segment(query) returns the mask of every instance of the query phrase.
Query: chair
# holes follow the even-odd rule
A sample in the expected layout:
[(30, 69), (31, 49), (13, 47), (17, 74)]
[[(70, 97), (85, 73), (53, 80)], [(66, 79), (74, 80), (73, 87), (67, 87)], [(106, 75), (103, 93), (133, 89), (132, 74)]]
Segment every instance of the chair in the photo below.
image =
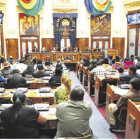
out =
[(79, 137), (65, 137), (65, 139), (93, 139), (95, 137), (91, 134), (88, 134), (90, 135)]

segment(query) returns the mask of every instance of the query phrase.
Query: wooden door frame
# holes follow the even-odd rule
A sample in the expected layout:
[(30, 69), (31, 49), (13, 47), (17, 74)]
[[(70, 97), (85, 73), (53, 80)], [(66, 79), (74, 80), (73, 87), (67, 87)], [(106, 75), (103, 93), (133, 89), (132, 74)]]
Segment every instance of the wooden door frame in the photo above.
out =
[[(22, 36), (21, 34), (20, 39), (20, 52), (21, 58), (23, 58), (22, 53), (22, 41), (25, 41), (26, 43), (26, 52), (28, 55), (28, 41), (31, 41), (32, 43), (32, 50), (33, 48), (35, 40), (37, 43), (38, 41), (38, 50), (40, 50), (40, 37), (38, 36), (28, 36), (30, 35), (26, 36), (24, 35)], [(22, 37), (37, 37), (37, 39), (22, 39)]]
[[(102, 50), (105, 50), (105, 41), (108, 41), (109, 47), (108, 45), (108, 49), (110, 49), (110, 36), (97, 36), (91, 35), (91, 49), (93, 49), (93, 41), (97, 41), (96, 42), (97, 45), (95, 45), (99, 47), (99, 41), (102, 41), (103, 42), (103, 46)], [(103, 38), (97, 39), (93, 39), (93, 37), (109, 37), (107, 38)]]

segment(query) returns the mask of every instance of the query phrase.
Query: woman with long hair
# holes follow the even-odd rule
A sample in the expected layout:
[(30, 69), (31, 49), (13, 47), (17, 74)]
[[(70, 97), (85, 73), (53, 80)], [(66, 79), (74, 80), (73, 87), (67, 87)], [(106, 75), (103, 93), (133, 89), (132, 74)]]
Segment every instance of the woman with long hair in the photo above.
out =
[(37, 111), (33, 107), (29, 107), (25, 106), (26, 97), (24, 93), (21, 91), (16, 91), (16, 92), (13, 96), (13, 105), (10, 107), (4, 110), (1, 114), (1, 119), (4, 125), (5, 138), (38, 138), (39, 136), (39, 126), (40, 122), (42, 124), (46, 122), (47, 120)]
[(71, 80), (72, 79), (68, 76), (70, 75), (64, 74), (63, 74), (61, 78), (61, 86), (56, 89), (55, 94), (55, 103), (58, 104), (62, 102), (65, 102), (69, 100), (69, 97), (72, 83)]

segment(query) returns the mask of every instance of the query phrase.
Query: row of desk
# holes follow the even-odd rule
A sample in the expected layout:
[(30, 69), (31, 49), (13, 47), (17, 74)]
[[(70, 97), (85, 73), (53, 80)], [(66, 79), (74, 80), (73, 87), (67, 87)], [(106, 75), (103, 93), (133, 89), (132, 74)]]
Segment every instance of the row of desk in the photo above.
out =
[[(139, 121), (140, 115), (140, 107), (138, 109), (138, 107), (140, 104), (140, 102), (135, 103), (131, 101), (129, 101), (128, 104), (127, 120), (126, 125), (126, 129), (125, 138), (140, 138), (140, 119)], [(121, 95), (129, 91), (127, 90), (122, 90), (117, 86), (107, 84), (106, 97), (106, 114), (105, 116), (107, 121), (110, 123), (109, 116), (108, 105), (119, 99)], [(95, 89), (94, 99), (96, 106), (98, 106), (99, 108), (100, 102), (100, 96), (102, 96), (101, 91), (102, 93), (103, 80), (107, 79), (108, 80), (118, 80), (119, 76), (118, 74), (110, 74), (109, 78), (107, 78), (104, 76), (96, 76), (95, 81), (94, 89)], [(90, 72), (91, 71), (89, 71), (79, 63), (77, 63), (76, 66), (76, 70), (77, 76), (83, 85), (85, 86), (84, 83), (85, 80), (88, 80), (88, 84), (86, 88), (88, 88), (88, 93), (90, 96), (91, 88), (91, 82), (92, 76)], [(132, 127), (132, 124), (134, 124), (136, 125)], [(85, 78), (86, 77), (88, 78)]]
[(46, 61), (48, 57), (49, 59), (50, 57), (50, 59), (52, 62), (58, 60), (56, 59), (60, 59), (64, 62), (66, 61), (68, 56), (69, 56), (70, 60), (73, 62), (78, 62), (84, 59), (82, 58), (84, 57), (88, 57), (91, 61), (93, 55), (94, 57), (95, 58), (100, 57), (104, 57), (104, 52), (82, 52), (84, 53), (76, 52), (49, 52), (43, 53), (36, 52), (32, 53), (29, 53), (29, 55), (33, 56), (31, 57), (36, 57), (37, 59), (41, 59), (42, 61)]

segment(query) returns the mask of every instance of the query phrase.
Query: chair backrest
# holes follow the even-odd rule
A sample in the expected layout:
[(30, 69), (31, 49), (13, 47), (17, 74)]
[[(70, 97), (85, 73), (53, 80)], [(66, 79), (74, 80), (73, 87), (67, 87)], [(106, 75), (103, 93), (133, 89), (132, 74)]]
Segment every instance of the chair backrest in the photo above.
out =
[(80, 137), (65, 137), (65, 139), (93, 139), (93, 135), (91, 134), (88, 135)]

